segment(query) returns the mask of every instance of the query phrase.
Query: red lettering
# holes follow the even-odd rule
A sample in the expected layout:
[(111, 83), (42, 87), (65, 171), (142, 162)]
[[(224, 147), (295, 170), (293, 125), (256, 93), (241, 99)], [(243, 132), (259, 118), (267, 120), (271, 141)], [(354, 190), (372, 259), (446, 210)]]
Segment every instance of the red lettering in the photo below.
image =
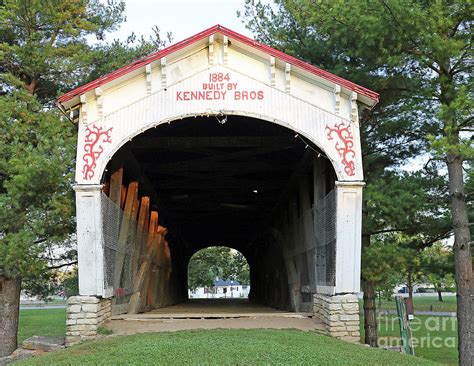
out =
[(257, 98), (258, 100), (262, 100), (264, 99), (264, 95), (263, 91), (258, 91), (257, 95), (258, 94)]
[(179, 92), (179, 90), (176, 94), (176, 100), (183, 100), (181, 96), (182, 92)]
[(228, 81), (230, 81), (230, 77), (228, 73), (225, 74), (221, 73), (210, 73), (209, 76), (209, 82), (213, 83), (217, 82), (221, 82), (225, 80)]

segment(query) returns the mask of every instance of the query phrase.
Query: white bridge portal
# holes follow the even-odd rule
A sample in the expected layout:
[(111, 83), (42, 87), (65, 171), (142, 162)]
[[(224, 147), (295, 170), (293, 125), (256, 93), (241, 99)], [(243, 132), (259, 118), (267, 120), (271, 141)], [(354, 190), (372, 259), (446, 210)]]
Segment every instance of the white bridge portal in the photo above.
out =
[[(97, 314), (96, 327), (112, 314), (141, 312), (178, 303), (187, 299), (187, 263), (194, 253), (207, 246), (220, 245), (232, 247), (243, 253), (251, 268), (251, 301), (291, 311), (313, 311), (326, 324), (328, 333), (357, 342), (358, 311), (354, 293), (359, 292), (363, 173), (359, 126), (359, 108), (372, 108), (378, 102), (378, 94), (218, 25), (59, 97), (58, 105), (78, 126), (76, 181), (77, 227), (80, 296), (70, 301), (78, 312), (88, 312), (86, 304), (94, 304)], [(81, 323), (69, 318), (68, 323), (69, 344), (85, 338)]]

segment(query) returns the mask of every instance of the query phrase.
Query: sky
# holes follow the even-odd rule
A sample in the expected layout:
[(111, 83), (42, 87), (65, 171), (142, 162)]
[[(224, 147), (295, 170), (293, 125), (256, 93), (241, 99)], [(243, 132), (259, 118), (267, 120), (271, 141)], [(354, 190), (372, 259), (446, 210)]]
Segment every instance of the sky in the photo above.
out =
[(213, 26), (219, 24), (247, 36), (251, 36), (251, 34), (245, 27), (240, 18), (238, 18), (236, 12), (239, 10), (243, 11), (244, 5), (244, 0), (125, 0), (126, 7), (125, 12), (127, 20), (120, 28), (121, 29), (108, 36), (112, 39), (118, 38), (124, 40), (133, 32), (138, 36), (143, 35), (147, 38), (152, 32), (151, 28), (155, 26), (159, 27), (163, 37), (168, 32), (172, 32), (172, 44), (191, 36), (205, 29)]

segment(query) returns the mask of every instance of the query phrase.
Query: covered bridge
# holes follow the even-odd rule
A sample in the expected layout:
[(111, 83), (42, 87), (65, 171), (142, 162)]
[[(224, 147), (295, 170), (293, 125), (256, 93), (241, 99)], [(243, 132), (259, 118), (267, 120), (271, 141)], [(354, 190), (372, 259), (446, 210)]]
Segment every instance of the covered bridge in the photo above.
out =
[[(376, 93), (225, 28), (217, 25), (59, 97), (58, 105), (78, 126), (76, 181), (77, 227), (80, 296), (69, 301), (68, 339), (71, 343), (94, 335), (98, 326), (113, 314), (142, 312), (187, 300), (187, 265), (192, 255), (202, 248), (215, 245), (229, 246), (242, 252), (251, 266), (251, 301), (290, 311), (312, 311), (325, 323), (328, 333), (358, 341), (358, 314), (355, 293), (360, 291), (361, 213), (363, 178), (359, 123), (359, 109), (372, 107), (379, 101)], [(87, 322), (79, 318), (95, 319)]]

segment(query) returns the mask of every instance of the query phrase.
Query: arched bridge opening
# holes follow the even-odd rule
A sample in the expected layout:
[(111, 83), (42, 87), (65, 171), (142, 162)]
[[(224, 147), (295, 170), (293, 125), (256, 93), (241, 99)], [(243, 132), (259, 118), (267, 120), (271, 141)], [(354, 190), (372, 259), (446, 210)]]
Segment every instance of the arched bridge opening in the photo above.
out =
[(188, 289), (188, 299), (223, 299), (232, 298), (247, 299), (250, 288), (250, 273), (248, 261), (242, 253), (232, 248), (223, 246), (211, 246), (200, 250), (193, 254), (188, 263), (187, 281)]
[[(263, 120), (239, 115), (211, 115), (186, 118), (146, 130), (133, 138), (119, 149), (109, 162), (103, 177), (102, 207), (104, 244), (104, 283), (113, 299), (112, 313), (138, 313), (179, 303), (188, 300), (188, 262), (197, 251), (213, 245), (228, 246), (240, 251), (248, 261), (250, 268), (250, 301), (281, 309), (295, 311), (312, 311), (317, 285), (335, 286), (335, 234), (331, 227), (335, 220), (335, 202), (333, 197), (336, 175), (325, 153), (291, 129)], [(316, 232), (315, 226), (324, 232), (324, 238)]]

